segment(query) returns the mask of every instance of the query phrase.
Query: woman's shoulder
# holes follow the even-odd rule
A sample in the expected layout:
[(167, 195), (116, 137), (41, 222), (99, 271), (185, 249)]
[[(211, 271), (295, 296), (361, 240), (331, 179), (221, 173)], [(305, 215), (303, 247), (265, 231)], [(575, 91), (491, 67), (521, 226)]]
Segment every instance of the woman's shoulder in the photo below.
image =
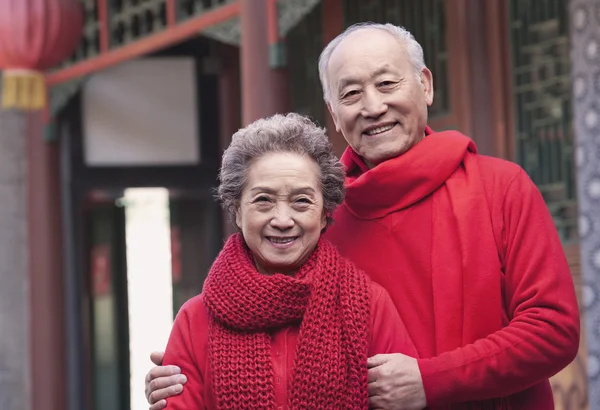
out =
[(202, 295), (198, 295), (190, 299), (183, 304), (179, 310), (174, 322), (169, 343), (167, 350), (172, 352), (175, 351), (180, 351), (183, 345), (187, 346), (186, 348), (198, 353), (198, 357), (202, 357), (207, 345), (208, 337), (209, 320), (208, 311), (202, 300)]
[(203, 300), (204, 297), (202, 293), (198, 295), (193, 297), (184, 303), (179, 310), (177, 316), (180, 317), (185, 318), (196, 326), (205, 326), (208, 322), (208, 312)]
[(389, 294), (385, 288), (368, 278), (369, 284), (370, 297), (371, 315), (372, 319), (376, 320), (376, 316), (389, 316), (390, 311), (396, 312), (396, 309)]
[(388, 292), (380, 285), (369, 278), (368, 280), (371, 298), (372, 303), (373, 303), (380, 300), (380, 299), (389, 297)]

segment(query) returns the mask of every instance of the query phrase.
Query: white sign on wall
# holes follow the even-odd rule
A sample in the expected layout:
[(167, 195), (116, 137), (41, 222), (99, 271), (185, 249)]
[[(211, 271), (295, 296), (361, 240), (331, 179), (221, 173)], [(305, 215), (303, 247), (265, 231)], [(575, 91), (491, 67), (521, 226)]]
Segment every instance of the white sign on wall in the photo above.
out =
[(87, 166), (145, 166), (168, 165), (194, 165), (199, 163), (200, 155), (195, 61), (191, 58), (179, 57), (175, 58), (146, 58), (126, 63), (94, 75), (85, 84), (83, 90), (83, 125), (84, 159)]

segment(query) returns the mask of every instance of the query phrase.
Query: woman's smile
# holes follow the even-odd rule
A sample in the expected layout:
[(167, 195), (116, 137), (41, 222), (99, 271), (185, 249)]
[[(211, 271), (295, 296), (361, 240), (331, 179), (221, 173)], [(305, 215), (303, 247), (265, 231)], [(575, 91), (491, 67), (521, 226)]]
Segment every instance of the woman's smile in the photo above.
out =
[(293, 246), (296, 242), (299, 237), (297, 236), (267, 236), (266, 238), (275, 248), (282, 249), (287, 249)]

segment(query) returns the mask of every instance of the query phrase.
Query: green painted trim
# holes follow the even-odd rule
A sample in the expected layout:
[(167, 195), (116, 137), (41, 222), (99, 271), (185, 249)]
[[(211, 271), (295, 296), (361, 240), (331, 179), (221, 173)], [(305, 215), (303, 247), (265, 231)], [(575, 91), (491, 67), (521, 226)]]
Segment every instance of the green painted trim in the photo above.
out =
[(287, 50), (286, 46), (284, 42), (278, 42), (278, 43), (270, 45), (269, 50), (269, 66), (272, 68), (282, 68), (287, 66)]
[(44, 141), (48, 143), (55, 142), (57, 139), (56, 125), (53, 122), (44, 126)]

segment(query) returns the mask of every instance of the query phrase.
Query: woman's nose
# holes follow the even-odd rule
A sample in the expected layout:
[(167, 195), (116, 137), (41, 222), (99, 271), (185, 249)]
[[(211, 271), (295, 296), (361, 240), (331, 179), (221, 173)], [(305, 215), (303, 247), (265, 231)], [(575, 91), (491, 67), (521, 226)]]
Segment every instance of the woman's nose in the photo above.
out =
[(294, 226), (294, 222), (291, 211), (288, 206), (284, 205), (278, 205), (275, 210), (275, 212), (270, 222), (271, 226), (280, 230), (284, 230), (292, 228)]

